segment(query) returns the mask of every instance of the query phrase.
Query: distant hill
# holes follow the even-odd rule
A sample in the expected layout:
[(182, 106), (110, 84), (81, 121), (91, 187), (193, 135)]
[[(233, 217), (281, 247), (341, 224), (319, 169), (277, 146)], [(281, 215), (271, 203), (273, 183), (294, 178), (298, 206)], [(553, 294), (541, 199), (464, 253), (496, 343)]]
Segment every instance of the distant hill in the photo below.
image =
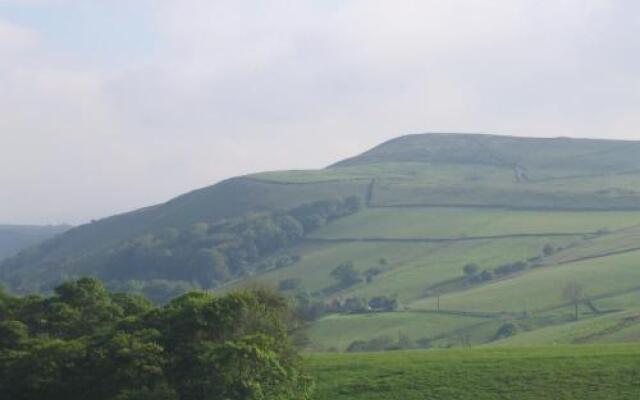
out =
[(600, 174), (610, 172), (632, 172), (640, 168), (640, 160), (636, 157), (640, 152), (640, 142), (636, 141), (561, 138), (528, 138), (480, 134), (463, 134), (433, 133), (402, 136), (388, 141), (358, 156), (337, 163), (332, 167), (345, 167), (358, 165), (393, 162), (410, 162), (511, 167), (519, 165), (535, 173), (538, 178), (554, 176)]
[[(225, 290), (253, 281), (265, 282), (295, 296), (307, 307), (303, 311), (317, 320), (309, 327), (312, 350), (378, 349), (402, 343), (424, 346), (453, 346), (504, 341), (516, 334), (542, 343), (573, 320), (574, 305), (561, 294), (569, 282), (582, 287), (578, 308), (580, 319), (593, 318), (592, 330), (610, 320), (600, 338), (634, 337), (640, 319), (626, 317), (640, 308), (640, 269), (635, 267), (640, 250), (640, 142), (559, 138), (522, 138), (505, 136), (438, 133), (402, 136), (324, 169), (265, 172), (234, 178), (180, 196), (166, 203), (107, 218), (72, 229), (2, 262), (0, 277), (13, 291), (47, 290), (62, 280), (85, 275), (97, 276), (113, 288), (142, 292), (159, 301), (193, 287)], [(592, 340), (567, 336), (563, 342)]]
[(68, 230), (71, 227), (66, 225), (48, 226), (9, 225), (0, 225), (0, 260), (7, 257), (13, 256), (21, 250), (34, 245), (51, 238)]

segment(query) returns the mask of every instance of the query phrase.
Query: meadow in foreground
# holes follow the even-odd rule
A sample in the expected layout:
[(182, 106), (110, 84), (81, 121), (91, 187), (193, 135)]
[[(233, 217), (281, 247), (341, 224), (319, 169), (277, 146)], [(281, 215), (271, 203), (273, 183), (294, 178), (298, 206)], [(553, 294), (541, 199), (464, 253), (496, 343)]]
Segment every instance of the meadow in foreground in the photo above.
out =
[(640, 344), (624, 345), (602, 345), (484, 348), (349, 354), (316, 354), (308, 356), (307, 362), (316, 380), (315, 400), (403, 399), (458, 400), (533, 399), (576, 400), (581, 399), (631, 400), (640, 398)]

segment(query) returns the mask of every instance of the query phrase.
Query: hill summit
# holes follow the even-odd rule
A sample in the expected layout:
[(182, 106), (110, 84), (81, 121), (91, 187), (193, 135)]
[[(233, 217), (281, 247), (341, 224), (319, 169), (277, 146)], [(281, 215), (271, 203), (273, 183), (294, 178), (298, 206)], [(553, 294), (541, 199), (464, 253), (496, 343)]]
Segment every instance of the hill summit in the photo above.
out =
[(319, 170), (265, 172), (233, 178), (177, 197), (165, 203), (110, 217), (78, 227), (5, 261), (0, 269), (0, 278), (16, 291), (45, 290), (60, 281), (75, 276), (92, 275), (114, 283), (162, 281), (194, 282), (206, 288), (259, 275), (280, 262), (273, 257), (289, 257), (287, 249), (305, 239), (314, 230), (360, 210), (390, 207), (451, 207), (520, 210), (589, 211), (640, 210), (640, 157), (640, 142), (627, 141), (557, 138), (525, 138), (506, 136), (471, 134), (432, 133), (402, 136), (384, 143), (360, 155)]
[(569, 170), (588, 172), (622, 171), (640, 168), (640, 161), (637, 157), (640, 152), (640, 142), (617, 140), (557, 138), (531, 138), (482, 134), (429, 133), (405, 135), (385, 142), (358, 156), (336, 163), (331, 167), (344, 167), (375, 163), (398, 162), (417, 162), (506, 166), (522, 165), (534, 168)]

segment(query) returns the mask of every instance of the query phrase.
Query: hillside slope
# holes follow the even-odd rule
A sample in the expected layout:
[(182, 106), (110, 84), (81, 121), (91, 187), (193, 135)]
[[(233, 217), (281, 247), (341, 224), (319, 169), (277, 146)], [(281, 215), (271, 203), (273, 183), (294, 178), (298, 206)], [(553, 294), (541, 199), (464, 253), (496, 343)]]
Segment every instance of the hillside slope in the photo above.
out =
[(38, 226), (16, 225), (0, 225), (0, 260), (17, 254), (19, 251), (51, 238), (68, 230), (70, 226), (63, 225), (55, 226)]
[[(635, 264), (640, 248), (640, 142), (557, 138), (553, 139), (520, 138), (488, 135), (428, 134), (404, 136), (382, 144), (363, 154), (320, 170), (266, 172), (231, 179), (178, 197), (168, 202), (81, 226), (5, 261), (0, 268), (0, 278), (15, 291), (45, 290), (64, 279), (85, 275), (98, 276), (117, 289), (140, 291), (161, 301), (193, 285), (224, 291), (252, 281), (267, 283), (299, 298), (316, 321), (310, 325), (310, 349), (319, 351), (395, 347), (461, 346), (494, 342), (515, 335), (553, 332), (572, 322), (573, 308), (561, 291), (570, 282), (584, 289), (579, 302), (580, 319), (595, 319), (640, 308), (640, 272)], [(391, 312), (368, 312), (370, 302), (396, 305)], [(622, 332), (609, 332), (611, 338), (629, 337)]]

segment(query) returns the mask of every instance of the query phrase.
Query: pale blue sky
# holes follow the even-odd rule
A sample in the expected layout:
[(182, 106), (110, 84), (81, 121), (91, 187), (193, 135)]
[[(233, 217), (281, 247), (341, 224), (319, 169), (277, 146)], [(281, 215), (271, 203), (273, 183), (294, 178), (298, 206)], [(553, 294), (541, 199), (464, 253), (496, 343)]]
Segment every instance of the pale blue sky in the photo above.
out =
[(152, 54), (159, 45), (158, 33), (154, 27), (152, 1), (80, 1), (66, 2), (62, 5), (58, 2), (40, 1), (26, 2), (8, 2), (4, 4), (0, 1), (0, 15), (6, 21), (35, 31), (52, 51), (58, 51), (64, 53), (72, 53), (79, 58), (96, 66), (122, 63), (131, 58), (139, 58)]
[(566, 136), (640, 139), (640, 2), (633, 0), (359, 0), (332, 1), (274, 0), (0, 0), (0, 223), (77, 223), (160, 202), (179, 194), (239, 174), (272, 169), (319, 168), (400, 134), (428, 131), (487, 132), (535, 136)]

